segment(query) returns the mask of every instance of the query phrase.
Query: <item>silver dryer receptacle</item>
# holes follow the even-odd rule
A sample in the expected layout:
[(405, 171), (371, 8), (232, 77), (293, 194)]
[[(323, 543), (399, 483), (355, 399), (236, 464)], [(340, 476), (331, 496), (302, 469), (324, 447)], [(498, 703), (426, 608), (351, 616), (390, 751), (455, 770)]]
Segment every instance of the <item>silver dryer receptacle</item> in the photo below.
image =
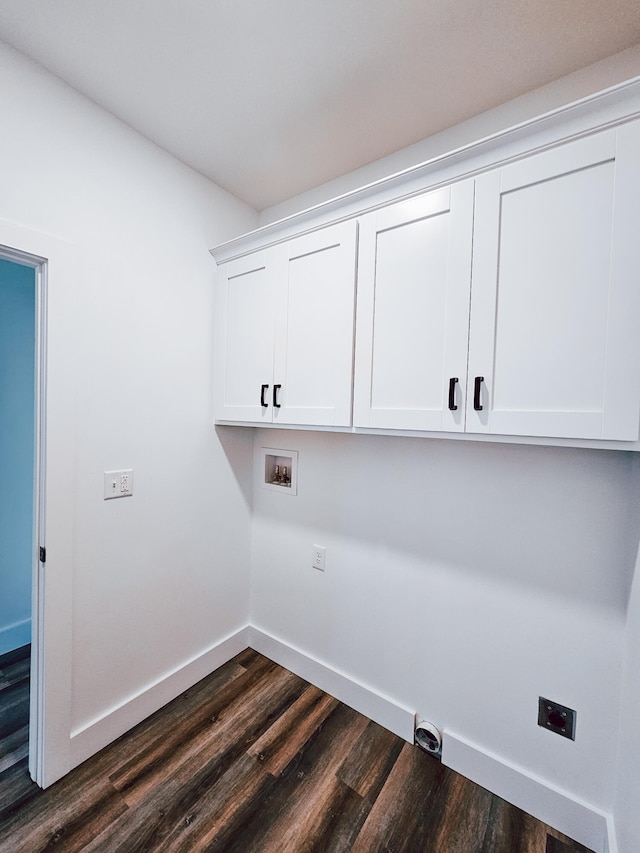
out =
[(426, 752), (440, 759), (442, 752), (442, 734), (435, 725), (427, 721), (421, 720), (416, 723), (414, 734), (414, 743)]

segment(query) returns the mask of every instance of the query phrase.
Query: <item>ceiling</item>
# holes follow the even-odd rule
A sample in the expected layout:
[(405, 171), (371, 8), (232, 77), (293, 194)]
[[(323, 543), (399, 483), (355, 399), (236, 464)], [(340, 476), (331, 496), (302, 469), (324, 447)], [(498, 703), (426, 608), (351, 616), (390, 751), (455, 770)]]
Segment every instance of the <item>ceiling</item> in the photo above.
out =
[(295, 0), (0, 0), (0, 39), (11, 44), (169, 152), (259, 210), (332, 179), (560, 77), (640, 42), (640, 2), (634, 0)]

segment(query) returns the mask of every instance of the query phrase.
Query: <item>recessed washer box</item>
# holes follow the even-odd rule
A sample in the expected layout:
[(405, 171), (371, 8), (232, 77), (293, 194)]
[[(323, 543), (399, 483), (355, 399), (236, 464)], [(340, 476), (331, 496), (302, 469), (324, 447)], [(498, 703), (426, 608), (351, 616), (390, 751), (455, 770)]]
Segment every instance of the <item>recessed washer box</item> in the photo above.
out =
[(283, 494), (297, 495), (298, 451), (270, 448), (261, 448), (261, 476), (263, 488)]

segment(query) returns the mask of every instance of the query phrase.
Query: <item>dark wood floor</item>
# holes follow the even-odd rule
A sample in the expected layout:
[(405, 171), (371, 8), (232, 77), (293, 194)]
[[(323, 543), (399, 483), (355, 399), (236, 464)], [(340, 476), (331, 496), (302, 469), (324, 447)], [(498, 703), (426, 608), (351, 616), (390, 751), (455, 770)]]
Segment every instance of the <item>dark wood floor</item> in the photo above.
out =
[(25, 646), (0, 657), (0, 781), (0, 822), (3, 818), (4, 805), (8, 800), (4, 795), (5, 790), (4, 783), (5, 776), (17, 763), (27, 759), (28, 751), (29, 693), (30, 659), (30, 646)]
[(37, 853), (41, 851), (189, 851), (224, 851), (274, 853), (349, 851), (364, 853), (584, 853), (585, 849), (452, 771), (435, 760), (298, 677), (251, 650), (247, 650), (44, 792), (29, 780), (25, 763), (29, 684), (23, 661), (0, 659), (0, 849), (0, 853)]

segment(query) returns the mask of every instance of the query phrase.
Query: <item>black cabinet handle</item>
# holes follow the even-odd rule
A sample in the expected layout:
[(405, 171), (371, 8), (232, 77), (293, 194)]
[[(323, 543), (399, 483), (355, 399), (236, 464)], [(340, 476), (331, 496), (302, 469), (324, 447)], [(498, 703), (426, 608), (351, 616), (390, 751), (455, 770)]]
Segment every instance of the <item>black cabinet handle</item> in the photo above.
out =
[(266, 390), (269, 388), (269, 384), (262, 384), (261, 386), (261, 390), (260, 403), (261, 407), (268, 407), (268, 403), (264, 400)]
[(484, 377), (480, 376), (476, 376), (474, 384), (474, 411), (482, 411), (483, 407), (480, 401), (481, 389), (481, 385), (484, 381)]
[(456, 385), (459, 381), (459, 378), (453, 377), (448, 380), (449, 382), (448, 407), (450, 411), (455, 411), (459, 408), (455, 403), (455, 391)]
[(280, 408), (281, 404), (277, 401), (277, 394), (278, 390), (282, 387), (281, 384), (275, 384), (273, 387), (273, 407), (276, 408)]

